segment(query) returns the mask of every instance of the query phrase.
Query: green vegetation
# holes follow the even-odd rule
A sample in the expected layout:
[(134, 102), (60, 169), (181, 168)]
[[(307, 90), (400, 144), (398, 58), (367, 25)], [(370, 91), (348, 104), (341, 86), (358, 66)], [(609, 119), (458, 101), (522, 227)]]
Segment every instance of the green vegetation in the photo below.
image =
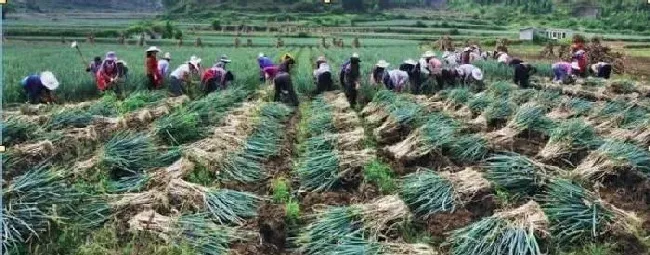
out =
[(276, 203), (285, 203), (289, 204), (290, 198), (291, 200), (290, 188), (289, 184), (285, 178), (279, 178), (274, 180), (272, 184), (273, 196), (273, 201)]
[(389, 165), (377, 160), (373, 160), (365, 166), (364, 171), (364, 180), (375, 185), (382, 194), (388, 194), (392, 193), (396, 190), (397, 186), (396, 182), (394, 179), (394, 174)]
[(400, 195), (416, 215), (426, 218), (434, 214), (442, 212), (452, 212), (456, 209), (453, 184), (448, 180), (434, 172), (429, 170), (407, 175), (404, 179), (400, 191)]

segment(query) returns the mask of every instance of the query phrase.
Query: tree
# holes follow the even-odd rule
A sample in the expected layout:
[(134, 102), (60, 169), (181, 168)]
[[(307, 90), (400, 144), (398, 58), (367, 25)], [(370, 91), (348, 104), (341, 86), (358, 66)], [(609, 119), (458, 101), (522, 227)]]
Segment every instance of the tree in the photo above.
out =
[(170, 38), (174, 37), (174, 28), (171, 23), (171, 21), (167, 20), (169, 21), (166, 21), (165, 29), (163, 30), (162, 37), (165, 39), (172, 39)]
[(180, 40), (183, 36), (183, 34), (181, 30), (180, 29), (176, 30), (175, 35), (175, 37), (174, 35), (175, 39), (179, 39)]
[(220, 30), (221, 28), (221, 24), (220, 20), (216, 19), (212, 21), (211, 26), (213, 30)]

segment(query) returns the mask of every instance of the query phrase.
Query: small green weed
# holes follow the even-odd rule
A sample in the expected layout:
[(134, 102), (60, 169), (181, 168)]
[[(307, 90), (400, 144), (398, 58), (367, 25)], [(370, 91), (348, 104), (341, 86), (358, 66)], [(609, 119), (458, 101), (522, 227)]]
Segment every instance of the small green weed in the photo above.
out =
[(273, 195), (273, 199), (275, 203), (283, 203), (289, 201), (290, 197), (290, 187), (285, 178), (279, 178), (275, 180), (274, 180), (272, 184)]
[(370, 182), (377, 186), (377, 187), (381, 193), (386, 194), (392, 193), (396, 190), (397, 186), (395, 179), (393, 177), (394, 175), (390, 167), (386, 164), (377, 160), (374, 160), (367, 165), (364, 169), (364, 178), (366, 182)]
[(197, 165), (187, 177), (187, 181), (194, 183), (200, 184), (204, 186), (210, 186), (216, 179), (216, 177), (213, 171), (211, 171), (205, 167), (200, 165)]
[(291, 200), (286, 203), (285, 208), (285, 215), (287, 223), (291, 225), (294, 225), (299, 223), (300, 215), (300, 205), (297, 201)]

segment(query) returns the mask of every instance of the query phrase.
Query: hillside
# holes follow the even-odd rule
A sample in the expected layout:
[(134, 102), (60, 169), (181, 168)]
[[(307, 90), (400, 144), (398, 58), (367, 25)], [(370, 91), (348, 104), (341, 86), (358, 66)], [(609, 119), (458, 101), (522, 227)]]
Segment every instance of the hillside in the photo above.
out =
[(16, 0), (14, 1), (10, 1), (10, 8), (14, 11), (20, 13), (49, 13), (82, 12), (142, 12), (159, 12), (164, 10), (163, 2), (160, 0), (106, 0), (102, 1), (92, 0)]

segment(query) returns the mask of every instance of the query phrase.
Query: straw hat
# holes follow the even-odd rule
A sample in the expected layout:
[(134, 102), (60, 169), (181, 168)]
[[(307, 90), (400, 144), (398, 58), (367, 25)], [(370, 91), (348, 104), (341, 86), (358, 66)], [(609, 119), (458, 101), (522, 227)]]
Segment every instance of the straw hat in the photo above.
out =
[(324, 56), (320, 56), (317, 58), (317, 62), (326, 62), (326, 58)]
[(429, 58), (436, 57), (436, 54), (432, 51), (427, 51), (421, 56), (424, 58)]
[(262, 52), (261, 51), (258, 55), (258, 59), (259, 58), (265, 57), (265, 54)]
[(355, 52), (355, 53), (352, 54), (351, 58), (359, 59), (359, 54)]
[(163, 59), (171, 60), (171, 56), (170, 52), (166, 52), (164, 55)]
[(379, 60), (376, 65), (378, 67), (383, 68), (387, 68), (390, 64), (384, 60)]
[(153, 46), (149, 47), (146, 51), (147, 52), (158, 52), (162, 51), (157, 47), (155, 46)]
[(471, 72), (472, 77), (476, 80), (479, 81), (483, 80), (484, 77), (483, 76), (482, 71), (478, 68), (473, 68)]
[(77, 41), (73, 41), (71, 44), (71, 48), (77, 48), (78, 46), (78, 45)]
[(412, 65), (417, 65), (417, 62), (415, 60), (411, 59), (408, 59), (404, 61), (405, 64)]
[(58, 80), (56, 78), (53, 74), (53, 73), (49, 71), (45, 71), (40, 74), (40, 80), (43, 85), (48, 89), (51, 90), (55, 90), (58, 88), (59, 84)]
[(106, 53), (105, 60), (114, 61), (117, 59), (116, 54), (115, 52), (111, 51), (110, 51)]
[(466, 49), (465, 47), (463, 51), (466, 51), (464, 52), (469, 51), (472, 49), (470, 47), (466, 47)]

